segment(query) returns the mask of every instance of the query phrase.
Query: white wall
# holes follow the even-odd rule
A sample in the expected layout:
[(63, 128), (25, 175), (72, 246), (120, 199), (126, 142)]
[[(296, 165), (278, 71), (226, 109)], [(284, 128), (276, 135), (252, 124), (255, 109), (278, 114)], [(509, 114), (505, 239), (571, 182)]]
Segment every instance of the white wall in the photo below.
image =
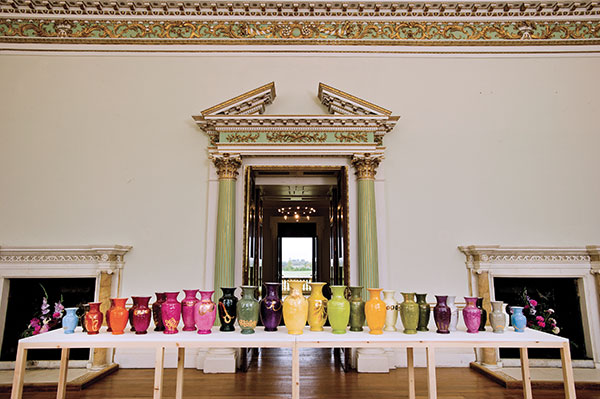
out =
[(600, 58), (570, 57), (519, 58), (375, 57), (99, 56), (36, 56), (0, 55), (0, 245), (129, 244), (135, 247), (126, 259), (123, 296), (204, 286), (208, 162), (206, 156), (207, 140), (190, 117), (212, 105), (270, 81), (275, 81), (278, 96), (269, 113), (324, 113), (315, 96), (319, 80), (388, 108), (403, 118), (387, 139), (386, 173), (387, 237), (389, 276), (381, 276), (381, 286), (434, 293), (468, 294), (464, 258), (455, 247), (462, 244), (540, 245), (580, 245), (600, 243), (599, 127)]

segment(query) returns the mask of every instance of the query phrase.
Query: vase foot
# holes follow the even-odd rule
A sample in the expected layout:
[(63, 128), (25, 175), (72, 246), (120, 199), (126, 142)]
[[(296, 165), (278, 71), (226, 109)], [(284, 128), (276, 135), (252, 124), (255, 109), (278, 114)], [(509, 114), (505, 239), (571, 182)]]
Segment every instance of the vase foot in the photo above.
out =
[(213, 332), (210, 330), (198, 330), (197, 333), (200, 334), (210, 334)]
[(181, 330), (184, 331), (194, 331), (197, 329), (194, 327), (185, 327)]
[(417, 330), (404, 330), (404, 333), (407, 334), (416, 334), (417, 332)]
[(369, 333), (375, 335), (379, 335), (383, 334), (383, 331), (381, 330), (373, 330), (369, 331)]
[(135, 333), (136, 335), (140, 335), (147, 334), (147, 331), (143, 330), (145, 331), (136, 331)]

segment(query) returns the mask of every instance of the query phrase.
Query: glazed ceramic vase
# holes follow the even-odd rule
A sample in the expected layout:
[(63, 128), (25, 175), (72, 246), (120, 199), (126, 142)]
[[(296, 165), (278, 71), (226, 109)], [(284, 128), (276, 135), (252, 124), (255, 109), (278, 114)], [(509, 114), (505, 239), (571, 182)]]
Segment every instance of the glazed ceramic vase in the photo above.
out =
[(223, 294), (218, 301), (218, 313), (220, 324), (221, 324), (220, 331), (226, 332), (230, 332), (235, 331), (235, 325), (238, 299), (235, 297), (234, 293), (236, 289), (235, 287), (220, 287)]
[(479, 329), (481, 314), (480, 309), (476, 307), (477, 297), (464, 297), (466, 304), (465, 308), (462, 309), (463, 319), (468, 333), (477, 333)]
[(527, 322), (526, 316), (523, 313), (523, 307), (511, 306), (511, 309), (513, 313), (511, 317), (511, 321), (515, 332), (524, 332)]
[(447, 296), (440, 296), (436, 295), (437, 304), (434, 308), (434, 320), (436, 324), (437, 330), (436, 332), (442, 334), (449, 334), (449, 327), (451, 319), (451, 310), (447, 304)]
[(455, 302), (455, 296), (448, 296), (447, 303), (448, 306), (451, 310), (451, 319), (449, 327), (449, 331), (456, 331), (459, 317), (457, 305), (456, 307)]
[(388, 331), (392, 332), (397, 331), (396, 326), (398, 315), (398, 302), (394, 299), (395, 290), (383, 290), (383, 300), (386, 305), (386, 314), (385, 318), (384, 331)]
[(164, 325), (162, 320), (161, 305), (166, 301), (166, 296), (164, 292), (156, 292), (156, 301), (152, 305), (152, 309), (153, 319), (155, 326), (154, 331), (164, 331)]
[(358, 332), (363, 331), (363, 326), (365, 322), (365, 303), (361, 296), (363, 288), (362, 286), (350, 286), (351, 296), (349, 301), (350, 307), (350, 331), (354, 332)]
[(194, 307), (194, 312), (195, 324), (198, 330), (197, 334), (210, 334), (216, 318), (216, 304), (212, 300), (213, 291), (200, 291), (201, 299), (197, 301)]
[(129, 313), (125, 306), (127, 298), (113, 298), (114, 303), (114, 307), (109, 310), (109, 321), (113, 336), (114, 335), (119, 335), (124, 333), (124, 329), (126, 328), (129, 317)]
[(327, 320), (328, 302), (327, 298), (323, 296), (322, 290), (326, 283), (320, 282), (313, 282), (308, 284), (311, 286), (311, 293), (307, 300), (308, 300), (308, 323), (310, 327), (310, 331), (323, 331), (323, 327)]
[(85, 315), (89, 312), (90, 308), (89, 303), (84, 304), (80, 305), (78, 315), (79, 319), (79, 323), (82, 327), (82, 332), (87, 332), (85, 320)]
[(510, 323), (510, 315), (507, 310), (507, 305), (508, 304), (504, 303), (502, 305), (502, 312), (504, 316), (505, 323), (504, 326), (504, 330), (507, 331)]
[(241, 334), (253, 334), (259, 318), (260, 306), (259, 302), (255, 298), (256, 286), (241, 286), (243, 297), (237, 302), (237, 315), (238, 323), (241, 329)]
[[(85, 329), (89, 335), (93, 335), (98, 334), (103, 322), (103, 315), (100, 309), (101, 304), (99, 301), (94, 303), (89, 303), (89, 310), (85, 314), (84, 319)], [(113, 300), (110, 301), (113, 302)]]
[(489, 316), (490, 325), (491, 325), (494, 333), (503, 333), (505, 328), (506, 322), (506, 316), (503, 312), (503, 301), (492, 301), (492, 311)]
[(108, 326), (107, 328), (107, 332), (112, 332), (112, 330), (110, 324), (110, 310), (115, 306), (113, 297), (108, 300), (110, 301), (110, 305), (108, 310), (106, 311), (105, 315), (106, 325)]
[(416, 294), (417, 299), (417, 303), (419, 307), (419, 315), (418, 326), (417, 330), (420, 331), (425, 332), (429, 331), (428, 326), (430, 318), (431, 309), (429, 305), (426, 300), (427, 294)]
[(290, 293), (285, 299), (283, 303), (283, 318), (289, 334), (298, 335), (303, 333), (303, 329), (306, 324), (308, 316), (308, 301), (302, 294), (303, 281), (291, 280), (289, 281)]
[(334, 285), (330, 286), (332, 293), (332, 297), (327, 304), (327, 312), (330, 324), (332, 328), (332, 333), (337, 334), (345, 334), (350, 318), (350, 302), (345, 298), (346, 286), (340, 286)]
[(383, 328), (385, 324), (386, 306), (380, 296), (382, 289), (380, 288), (368, 288), (369, 294), (369, 300), (365, 304), (365, 315), (367, 324), (370, 330), (368, 333), (378, 335), (383, 333)]
[(78, 318), (76, 314), (77, 308), (65, 308), (66, 313), (62, 320), (62, 325), (65, 334), (70, 334), (74, 333), (74, 331), (78, 324)]
[(405, 334), (416, 334), (419, 325), (420, 307), (418, 303), (414, 301), (415, 293), (402, 293), (404, 300), (400, 305), (400, 314)]
[(151, 297), (148, 296), (144, 297), (132, 297), (134, 303), (131, 322), (133, 326), (132, 327), (132, 331), (135, 331), (136, 334), (141, 335), (146, 334), (151, 321), (151, 310), (149, 307), (149, 302)]
[(283, 313), (282, 307), (282, 303), (279, 297), (279, 288), (281, 284), (269, 282), (270, 283), (265, 283), (266, 289), (266, 296), (260, 301), (260, 317), (264, 327), (264, 331), (276, 331), (281, 321)]
[(166, 301), (162, 304), (161, 308), (161, 312), (163, 324), (166, 329), (162, 332), (165, 334), (175, 334), (179, 332), (178, 327), (181, 317), (181, 303), (177, 299), (179, 292), (166, 292)]
[(132, 306), (128, 309), (128, 321), (130, 326), (130, 330), (131, 332), (135, 332), (135, 328), (133, 324), (133, 311), (136, 306), (137, 297), (131, 296), (133, 302)]
[(477, 301), (477, 306), (481, 311), (481, 317), (480, 322), (479, 331), (485, 331), (485, 326), (487, 319), (487, 312), (483, 307), (483, 298), (478, 296)]
[(199, 290), (198, 289), (184, 290), (185, 298), (181, 301), (183, 326), (183, 331), (195, 331), (196, 329), (195, 314), (194, 310), (198, 301), (197, 295)]

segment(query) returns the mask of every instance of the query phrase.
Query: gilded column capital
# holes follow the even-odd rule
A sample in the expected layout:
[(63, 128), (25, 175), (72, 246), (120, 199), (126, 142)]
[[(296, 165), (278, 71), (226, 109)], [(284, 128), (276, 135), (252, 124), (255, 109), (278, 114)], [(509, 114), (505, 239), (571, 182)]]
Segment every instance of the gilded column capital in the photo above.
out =
[(230, 154), (225, 154), (221, 156), (214, 156), (211, 158), (214, 164), (217, 169), (217, 173), (220, 179), (236, 179), (238, 174), (238, 170), (241, 165), (241, 158), (239, 155), (233, 156), (228, 155)]
[(379, 155), (375, 156), (371, 156), (371, 154), (367, 153), (362, 155), (354, 155), (351, 161), (352, 166), (356, 168), (355, 172), (359, 180), (360, 179), (375, 179), (376, 170), (384, 156)]

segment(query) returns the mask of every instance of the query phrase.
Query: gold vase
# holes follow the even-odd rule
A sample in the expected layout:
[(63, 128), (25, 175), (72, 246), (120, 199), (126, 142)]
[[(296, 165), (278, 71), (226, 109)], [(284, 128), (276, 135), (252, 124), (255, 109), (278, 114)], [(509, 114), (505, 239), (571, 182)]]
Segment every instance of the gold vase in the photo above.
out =
[(383, 328), (385, 323), (386, 309), (386, 303), (380, 298), (381, 288), (368, 288), (369, 294), (370, 295), (369, 299), (365, 304), (365, 311), (367, 324), (370, 330), (369, 333), (378, 335), (383, 333)]
[(306, 324), (308, 316), (308, 301), (302, 294), (303, 281), (291, 280), (289, 281), (290, 293), (285, 299), (283, 305), (283, 313), (284, 323), (287, 328), (289, 334), (298, 335), (303, 333), (303, 329)]
[(323, 295), (322, 290), (326, 283), (318, 282), (312, 282), (314, 283), (309, 283), (311, 287), (311, 293), (308, 299), (308, 323), (310, 327), (310, 331), (323, 331), (323, 327), (327, 319), (327, 299)]

